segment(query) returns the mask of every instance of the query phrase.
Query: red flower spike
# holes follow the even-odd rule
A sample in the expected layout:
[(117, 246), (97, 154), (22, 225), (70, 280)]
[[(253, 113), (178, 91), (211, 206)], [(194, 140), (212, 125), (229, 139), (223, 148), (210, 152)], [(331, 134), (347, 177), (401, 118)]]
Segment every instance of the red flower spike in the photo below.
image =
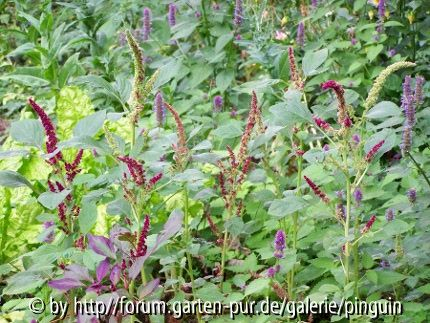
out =
[(319, 197), (324, 203), (328, 204), (330, 201), (329, 199), (324, 192), (322, 192), (320, 188), (309, 178), (306, 176), (304, 176), (304, 178), (307, 183), (313, 191), (315, 195)]
[(144, 170), (142, 164), (140, 163), (136, 160), (128, 156), (122, 156), (118, 157), (118, 159), (126, 164), (134, 182), (139, 186), (143, 185), (146, 181), (145, 179)]
[(150, 224), (149, 216), (147, 214), (145, 217), (144, 223), (139, 239), (136, 249), (135, 257), (140, 257), (145, 255), (147, 250), (146, 242), (146, 238), (147, 238), (149, 232)]
[[(46, 139), (46, 149), (48, 154), (52, 154), (58, 149), (57, 144), (58, 142), (54, 125), (53, 125), (52, 121), (43, 109), (31, 98), (28, 98), (28, 102), (39, 118), (45, 131)], [(57, 161), (62, 160), (62, 153), (58, 151), (54, 156), (49, 158), (49, 163), (53, 165), (57, 163)]]
[(317, 126), (326, 131), (328, 131), (333, 129), (330, 124), (321, 118), (317, 117), (318, 116), (314, 116), (312, 117)]
[(370, 230), (374, 223), (376, 219), (376, 216), (374, 215), (372, 215), (370, 219), (366, 224), (361, 230), (361, 234), (365, 234), (366, 233)]
[(348, 117), (346, 109), (346, 104), (344, 96), (344, 90), (342, 86), (340, 84), (333, 80), (329, 80), (321, 84), (321, 88), (324, 90), (331, 89), (334, 91), (338, 101), (338, 112), (337, 114), (338, 118), (338, 122), (340, 125), (344, 125), (344, 120)]
[(371, 149), (367, 154), (365, 158), (366, 162), (370, 162), (373, 158), (377, 152), (378, 152), (385, 142), (385, 140), (383, 140), (379, 142), (374, 146)]

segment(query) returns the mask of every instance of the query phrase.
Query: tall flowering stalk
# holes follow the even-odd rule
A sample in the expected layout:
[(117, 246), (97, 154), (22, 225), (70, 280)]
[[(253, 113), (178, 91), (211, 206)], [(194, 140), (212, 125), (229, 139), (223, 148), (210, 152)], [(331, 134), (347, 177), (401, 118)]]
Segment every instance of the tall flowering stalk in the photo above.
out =
[(297, 32), (296, 43), (301, 47), (303, 47), (305, 42), (305, 26), (303, 21), (301, 21), (298, 26)]
[(318, 196), (324, 203), (328, 204), (330, 201), (330, 200), (327, 196), (321, 189), (321, 188), (312, 181), (309, 177), (305, 176), (303, 177), (316, 196)]
[(170, 27), (172, 27), (176, 25), (176, 16), (177, 8), (175, 4), (174, 3), (170, 3), (168, 7), (168, 22)]
[(344, 96), (344, 90), (342, 86), (340, 84), (333, 80), (329, 80), (321, 84), (321, 88), (324, 90), (331, 89), (333, 90), (337, 98), (338, 102), (338, 110), (337, 114), (338, 120), (339, 125), (344, 126), (345, 126), (345, 123), (349, 118), (346, 107), (346, 102)]
[(242, 24), (243, 20), (243, 7), (242, 0), (237, 0), (235, 1), (234, 14), (234, 24), (237, 28), (238, 27)]
[[(228, 146), (227, 150), (229, 154), (229, 161), (227, 165), (220, 161), (218, 164), (220, 171), (218, 175), (218, 182), (227, 213), (227, 221), (235, 214), (240, 217), (242, 210), (242, 202), (237, 200), (237, 195), (250, 169), (251, 163), (251, 158), (248, 154), (248, 144), (255, 126), (262, 123), (260, 111), (258, 107), (257, 97), (255, 92), (252, 92), (251, 105), (245, 129), (242, 135), (239, 147), (239, 151), (236, 155), (232, 148)], [(221, 256), (221, 263), (220, 276), (224, 276), (225, 266), (225, 260), (227, 251), (229, 244), (228, 231), (224, 228), (223, 239), (223, 244)], [(260, 131), (264, 130), (260, 126)]]
[(164, 125), (166, 117), (166, 109), (162, 94), (159, 90), (155, 97), (154, 101), (154, 105), (153, 109), (155, 113), (156, 120), (159, 127), (161, 127)]
[(303, 90), (304, 84), (297, 69), (296, 61), (293, 47), (290, 46), (288, 49), (288, 55), (290, 70), (290, 80), (294, 85), (295, 88), (299, 90)]
[(32, 108), (38, 116), (41, 122), (45, 132), (46, 138), (46, 150), (48, 154), (56, 153), (51, 157), (49, 159), (49, 164), (55, 165), (59, 161), (63, 159), (61, 151), (55, 153), (58, 148), (57, 145), (58, 141), (54, 125), (52, 121), (43, 109), (31, 98), (29, 97), (28, 102)]
[(142, 39), (146, 42), (149, 38), (151, 31), (151, 24), (152, 26), (151, 19), (151, 10), (147, 7), (146, 6), (143, 10), (143, 19), (142, 24), (143, 22), (142, 31)]
[(188, 156), (189, 150), (186, 144), (186, 139), (185, 130), (181, 119), (177, 111), (168, 103), (164, 103), (165, 107), (167, 108), (174, 118), (176, 125), (177, 134), (178, 138), (178, 143), (173, 146), (175, 153), (174, 159), (176, 163), (175, 167), (179, 170), (183, 170), (185, 167), (188, 160)]

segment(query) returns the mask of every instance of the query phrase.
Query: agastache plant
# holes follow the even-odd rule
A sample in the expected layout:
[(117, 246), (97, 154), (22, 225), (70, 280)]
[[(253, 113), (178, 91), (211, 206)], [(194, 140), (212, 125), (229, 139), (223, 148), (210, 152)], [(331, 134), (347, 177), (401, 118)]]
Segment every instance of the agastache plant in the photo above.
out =
[(170, 3), (168, 7), (168, 22), (170, 27), (172, 27), (176, 25), (176, 14), (177, 8), (175, 4), (174, 3)]
[(234, 15), (234, 24), (237, 28), (238, 27), (242, 24), (243, 20), (243, 7), (242, 0), (235, 0)]
[(154, 100), (154, 104), (153, 108), (158, 126), (161, 127), (164, 125), (166, 118), (166, 109), (163, 98), (162, 94), (159, 90), (156, 95)]
[(298, 26), (297, 30), (296, 43), (299, 45), (297, 46), (303, 47), (305, 42), (305, 26), (303, 21), (301, 21)]

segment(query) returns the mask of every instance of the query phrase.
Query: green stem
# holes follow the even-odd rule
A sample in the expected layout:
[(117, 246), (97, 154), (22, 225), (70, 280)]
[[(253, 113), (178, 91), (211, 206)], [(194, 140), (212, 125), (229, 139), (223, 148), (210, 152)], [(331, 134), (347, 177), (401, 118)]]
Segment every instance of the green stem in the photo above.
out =
[(5, 203), (4, 201), (5, 212), (3, 220), (2, 231), (2, 235), (0, 248), (1, 252), (0, 263), (4, 263), (5, 255), (4, 253), (7, 239), (7, 234), (9, 223), (10, 218), (12, 210), (11, 205), (11, 194), (10, 189), (6, 188), (4, 189), (5, 195)]
[[(223, 244), (222, 248), (221, 259), (221, 264), (220, 275), (222, 278), (221, 284), (220, 287), (221, 292), (223, 292), (223, 284), (224, 280), (225, 266), (226, 256), (228, 244), (228, 232), (226, 228), (224, 228)], [(227, 222), (231, 217), (231, 207), (229, 207), (227, 211), (228, 211)]]
[[(184, 198), (184, 237), (186, 258), (187, 258), (189, 276), (191, 281), (191, 286), (193, 298), (196, 302), (197, 298), (195, 292), (195, 288), (193, 270), (191, 254), (189, 253), (188, 248), (191, 241), (190, 242), (189, 221), (189, 214), (188, 210), (189, 208), (189, 204), (188, 191), (186, 186), (185, 185), (183, 190)], [(202, 322), (201, 315), (201, 314), (198, 310), (197, 312), (197, 316), (198, 322)]]
[(136, 138), (135, 129), (135, 125), (133, 121), (130, 122), (131, 128), (131, 147), (132, 149), (135, 143), (135, 136)]
[(430, 188), (430, 181), (428, 177), (427, 176), (424, 171), (418, 163), (413, 157), (410, 152), (407, 152), (408, 156), (409, 156), (424, 178), (429, 186)]
[[(359, 298), (359, 291), (358, 287), (359, 275), (359, 261), (358, 244), (354, 244), (353, 247), (354, 267), (354, 283), (355, 297)], [(360, 217), (356, 216), (354, 227), (354, 233), (356, 238), (356, 240), (359, 232), (359, 218)]]
[(349, 235), (350, 220), (351, 202), (351, 184), (349, 178), (347, 178), (347, 191), (346, 193), (347, 197), (346, 218), (344, 228), (344, 235), (346, 240), (345, 247), (345, 259), (344, 263), (345, 269), (345, 285), (349, 283), (349, 258), (350, 254), (348, 237)]
[(202, 13), (204, 22), (206, 31), (208, 35), (207, 39), (208, 39), (209, 46), (212, 46), (211, 38), (209, 30), (209, 23), (207, 17), (205, 5), (205, 0), (203, 0), (201, 1)]

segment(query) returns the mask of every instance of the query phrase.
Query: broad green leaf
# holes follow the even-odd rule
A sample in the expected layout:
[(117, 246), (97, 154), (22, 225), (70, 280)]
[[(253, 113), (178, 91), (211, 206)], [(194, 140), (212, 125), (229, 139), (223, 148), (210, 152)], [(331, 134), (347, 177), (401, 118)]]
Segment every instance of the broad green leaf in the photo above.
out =
[(192, 34), (193, 32), (199, 24), (200, 23), (196, 23), (188, 21), (184, 21), (174, 26), (172, 30), (173, 34), (172, 39), (176, 40), (181, 38), (185, 38)]
[(394, 103), (390, 101), (381, 101), (372, 108), (370, 109), (366, 115), (367, 118), (372, 119), (381, 119), (386, 118), (392, 116), (398, 116), (402, 114), (402, 112), (400, 108)]
[(64, 190), (61, 192), (57, 193), (48, 191), (43, 193), (38, 197), (38, 201), (45, 207), (51, 210), (55, 209), (66, 197), (69, 193), (70, 194), (71, 190)]
[(245, 290), (245, 296), (251, 295), (252, 294), (257, 295), (255, 294), (260, 294), (266, 290), (270, 285), (270, 279), (268, 278), (259, 278), (249, 283)]
[(367, 50), (367, 57), (370, 62), (372, 62), (382, 51), (384, 47), (380, 44), (377, 44), (379, 45), (368, 47)]
[(16, 141), (24, 144), (33, 146), (41, 148), (44, 143), (44, 137), (45, 137), (43, 128), (39, 120), (21, 120), (12, 123), (11, 125), (10, 134), (12, 138)]
[(225, 124), (216, 129), (212, 132), (213, 134), (214, 135), (223, 139), (229, 139), (239, 137), (242, 135), (243, 131), (242, 126), (239, 122), (235, 121), (232, 121)]
[(25, 186), (32, 188), (32, 186), (30, 182), (24, 177), (20, 174), (14, 171), (6, 170), (2, 171), (0, 171), (0, 186), (8, 187), (13, 188)]
[(97, 207), (95, 202), (91, 202), (89, 203), (84, 203), (81, 209), (79, 216), (79, 225), (81, 233), (84, 234), (88, 233), (92, 228), (96, 222), (97, 218)]
[(230, 70), (222, 70), (216, 77), (216, 82), (217, 88), (221, 91), (219, 92), (223, 92), (229, 87), (232, 82), (234, 78), (234, 71)]
[(301, 197), (294, 195), (290, 195), (282, 199), (274, 200), (271, 204), (268, 211), (269, 214), (278, 218), (282, 218), (291, 214), (304, 208), (308, 205), (308, 202)]
[(304, 56), (303, 59), (302, 66), (303, 72), (305, 76), (309, 76), (313, 75), (318, 74), (318, 73), (317, 69), (324, 63), (328, 56), (328, 50), (329, 49), (325, 48), (320, 50), (314, 51), (307, 51)]
[(191, 67), (191, 77), (188, 85), (189, 85), (190, 88), (194, 88), (209, 77), (212, 73), (213, 72), (213, 68), (209, 65), (203, 64), (198, 64)]
[(106, 110), (101, 110), (103, 111), (98, 111), (93, 114), (86, 117), (82, 119), (78, 122), (73, 130), (73, 132), (74, 136), (78, 137), (79, 136), (94, 136), (103, 125), (104, 122), (106, 118)]
[(215, 52), (218, 53), (233, 39), (233, 35), (232, 33), (228, 33), (228, 34), (221, 35), (217, 40), (215, 47)]

